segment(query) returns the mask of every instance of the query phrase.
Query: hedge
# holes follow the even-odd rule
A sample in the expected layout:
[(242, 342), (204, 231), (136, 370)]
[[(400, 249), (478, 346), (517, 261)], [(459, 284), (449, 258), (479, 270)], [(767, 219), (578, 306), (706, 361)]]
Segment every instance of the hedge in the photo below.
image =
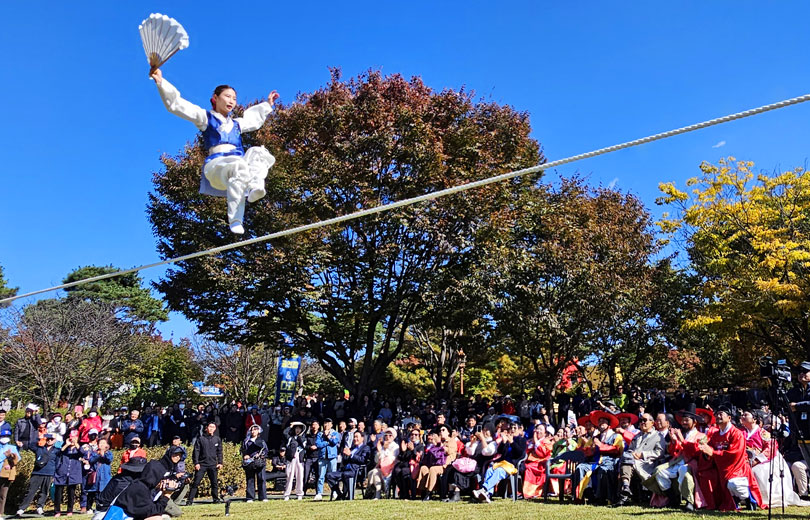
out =
[[(237, 494), (243, 494), (246, 484), (245, 475), (241, 465), (241, 457), (239, 451), (239, 445), (231, 443), (223, 442), (223, 466), (218, 473), (219, 487), (233, 486)], [(9, 488), (6, 511), (15, 511), (27, 492), (28, 484), (34, 461), (34, 454), (26, 450), (21, 453), (22, 457), (18, 469), (17, 477)], [(161, 458), (166, 450), (166, 446), (158, 446), (151, 448), (146, 448), (149, 460), (156, 460)], [(197, 496), (210, 496), (210, 484), (207, 478), (204, 478), (198, 490)], [(117, 472), (123, 450), (114, 450), (114, 459), (111, 467), (113, 475)], [(192, 459), (192, 449), (187, 446), (188, 456), (186, 463), (188, 472), (193, 472)]]

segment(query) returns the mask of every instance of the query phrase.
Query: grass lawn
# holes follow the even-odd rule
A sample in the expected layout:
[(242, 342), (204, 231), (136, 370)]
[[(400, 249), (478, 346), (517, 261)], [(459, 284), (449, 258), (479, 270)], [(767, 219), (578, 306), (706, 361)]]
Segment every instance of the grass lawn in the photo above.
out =
[[(696, 514), (690, 514), (677, 510), (634, 507), (613, 508), (537, 502), (496, 500), (491, 504), (482, 504), (469, 502), (451, 503), (396, 500), (362, 500), (330, 502), (313, 502), (309, 496), (300, 502), (293, 498), (286, 502), (275, 498), (266, 503), (256, 502), (248, 504), (238, 499), (231, 503), (230, 516), (235, 519), (257, 520), (271, 518), (322, 520), (378, 519), (383, 520), (470, 520), (474, 519), (489, 520), (540, 520), (544, 519), (567, 520), (606, 520), (615, 518), (684, 520), (710, 517), (767, 518), (767, 511), (736, 513), (707, 512)], [(224, 518), (224, 505), (201, 505), (184, 508), (183, 520), (202, 520), (218, 517)], [(773, 510), (774, 518), (803, 519), (810, 518), (810, 511), (804, 508), (792, 507), (781, 517), (781, 508)]]

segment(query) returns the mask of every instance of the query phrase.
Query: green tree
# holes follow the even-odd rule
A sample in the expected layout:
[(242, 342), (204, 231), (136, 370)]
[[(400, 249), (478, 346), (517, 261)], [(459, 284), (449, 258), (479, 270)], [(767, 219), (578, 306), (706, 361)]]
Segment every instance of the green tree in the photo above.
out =
[[(113, 305), (122, 317), (133, 324), (147, 325), (150, 329), (158, 321), (162, 322), (168, 320), (168, 313), (164, 306), (163, 302), (153, 297), (149, 289), (142, 286), (142, 280), (135, 272), (125, 275), (76, 286), (66, 289), (69, 298), (84, 300)], [(62, 283), (68, 283), (79, 280), (119, 271), (120, 269), (110, 266), (85, 266), (77, 269), (68, 274)]]
[[(500, 218), (499, 210), (514, 201), (514, 190), (533, 184), (535, 177), (522, 179), (358, 220), (345, 226), (324, 228), (290, 238), (222, 253), (214, 257), (190, 260), (173, 269), (157, 284), (170, 306), (198, 324), (201, 332), (217, 340), (242, 345), (272, 342), (280, 332), (297, 352), (307, 354), (354, 394), (366, 393), (401, 353), (405, 334), (421, 309), (423, 292), (441, 271), (464, 260), (479, 227)], [(475, 102), (470, 93), (447, 90), (437, 93), (418, 80), (370, 72), (344, 82), (336, 70), (327, 86), (274, 113), (263, 129), (245, 137), (247, 145), (265, 144), (279, 159), (268, 180), (268, 195), (248, 210), (247, 228), (259, 235), (426, 193), (542, 162), (538, 143), (531, 139), (528, 115), (494, 103)], [(158, 249), (164, 258), (221, 245), (234, 240), (222, 222), (225, 202), (195, 193), (204, 154), (198, 142), (178, 159), (165, 158), (166, 170), (155, 175), (155, 194), (150, 197), (149, 216), (159, 240)]]
[(189, 340), (183, 340), (177, 345), (158, 336), (148, 336), (142, 335), (137, 337), (137, 346), (134, 352), (135, 356), (124, 371), (127, 391), (117, 394), (116, 398), (123, 404), (142, 404), (164, 406), (176, 403), (179, 399), (190, 397), (192, 381), (203, 381), (203, 369), (196, 361)]
[[(16, 295), (18, 291), (18, 287), (9, 287), (8, 282), (5, 278), (3, 268), (4, 267), (0, 266), (0, 299), (12, 297)], [(0, 304), (0, 308), (9, 305), (7, 304)]]

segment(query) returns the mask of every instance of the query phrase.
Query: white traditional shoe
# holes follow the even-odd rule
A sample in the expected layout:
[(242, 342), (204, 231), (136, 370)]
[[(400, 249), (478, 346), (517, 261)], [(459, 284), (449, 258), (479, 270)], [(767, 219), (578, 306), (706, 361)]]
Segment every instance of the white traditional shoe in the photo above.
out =
[(253, 203), (257, 201), (266, 196), (266, 190), (262, 187), (258, 187), (250, 190), (247, 199), (248, 203)]
[(241, 222), (237, 221), (230, 223), (230, 229), (233, 233), (238, 234), (244, 234), (245, 231), (243, 226)]
[(314, 496), (313, 501), (321, 501), (323, 497), (322, 498), (322, 494), (319, 493)]
[(21, 517), (24, 513), (24, 510), (17, 510), (16, 515), (17, 517)]
[(289, 496), (284, 496), (284, 501), (289, 501)]
[(36, 509), (38, 515), (44, 515), (44, 509), (42, 507), (38, 507), (37, 510)]
[(298, 495), (297, 498), (297, 500), (301, 501), (302, 499), (303, 501), (303, 497), (302, 495)]

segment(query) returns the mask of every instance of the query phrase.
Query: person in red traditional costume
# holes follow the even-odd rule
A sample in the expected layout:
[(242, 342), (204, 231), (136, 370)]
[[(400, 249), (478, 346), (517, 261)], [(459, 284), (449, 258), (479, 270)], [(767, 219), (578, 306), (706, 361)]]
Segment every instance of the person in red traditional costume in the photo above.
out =
[(525, 472), (522, 492), (525, 499), (540, 497), (547, 477), (546, 472), (546, 463), (552, 455), (552, 438), (548, 436), (544, 425), (539, 424), (535, 426), (532, 437), (528, 443), (526, 452), (527, 456), (525, 463)]
[(716, 412), (717, 430), (708, 436), (708, 442), (699, 446), (701, 452), (713, 460), (718, 470), (721, 480), (727, 483), (727, 492), (723, 494), (723, 499), (718, 505), (718, 509), (725, 510), (733, 510), (742, 508), (755, 509), (759, 507), (768, 507), (763, 502), (756, 480), (753, 476), (746, 452), (745, 434), (733, 425), (730, 410), (725, 407), (720, 407)]
[(644, 486), (658, 495), (667, 495), (669, 506), (678, 506), (683, 499), (687, 511), (698, 509), (715, 509), (715, 494), (719, 494), (720, 488), (718, 473), (713, 461), (703, 455), (699, 448), (700, 444), (707, 441), (706, 435), (698, 430), (699, 421), (704, 417), (698, 414), (693, 402), (687, 408), (678, 412), (676, 417), (682, 429), (674, 428), (670, 430), (670, 442), (667, 447), (667, 451), (671, 458), (669, 462), (658, 466), (650, 479), (644, 482)]
[(639, 429), (635, 426), (639, 420), (639, 415), (625, 412), (615, 414), (619, 422), (619, 426), (615, 431), (620, 434), (623, 438), (626, 446), (630, 444), (635, 436), (639, 433)]

